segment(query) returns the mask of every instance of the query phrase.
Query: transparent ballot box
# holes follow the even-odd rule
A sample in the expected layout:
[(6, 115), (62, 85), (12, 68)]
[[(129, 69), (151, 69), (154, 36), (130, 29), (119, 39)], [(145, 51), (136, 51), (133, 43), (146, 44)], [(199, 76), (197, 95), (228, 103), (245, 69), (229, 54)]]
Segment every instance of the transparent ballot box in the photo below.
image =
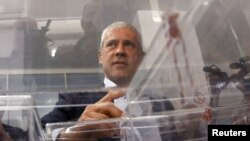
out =
[(111, 139), (115, 139), (127, 141), (158, 141), (162, 140), (166, 141), (177, 140), (193, 140), (191, 139), (200, 140), (206, 140), (206, 122), (200, 120), (200, 109), (196, 109), (196, 111), (191, 114), (186, 114), (191, 111), (184, 111), (180, 114), (168, 113), (168, 116), (146, 116), (135, 118), (129, 118), (102, 120), (94, 121), (74, 122), (51, 124), (47, 124), (46, 129), (47, 140), (54, 140), (53, 132), (62, 131), (60, 135), (55, 138), (60, 139), (67, 139), (68, 137), (72, 137), (76, 140), (90, 140), (101, 139), (105, 140)]
[[(250, 72), (249, 57), (250, 52), (245, 34), (249, 38), (250, 32), (244, 31), (249, 28), (249, 7), (250, 3), (246, 1), (237, 2), (232, 0), (191, 0), (189, 4), (181, 0), (177, 1), (166, 0), (162, 5), (168, 3), (169, 5), (158, 11), (138, 11), (134, 18), (133, 23), (138, 26), (142, 35), (142, 39), (145, 46), (145, 55), (126, 92), (125, 100), (126, 106), (118, 107), (124, 111), (124, 116), (119, 119), (95, 120), (88, 120), (81, 122), (71, 122), (47, 123), (45, 133), (47, 138), (51, 140), (58, 138), (65, 139), (72, 137), (81, 140), (91, 140), (97, 138), (105, 139), (109, 138), (132, 141), (191, 140), (207, 140), (207, 125), (212, 124), (249, 124), (249, 89), (250, 85), (249, 72)], [(79, 104), (78, 107), (83, 107), (88, 106)], [(151, 24), (146, 24), (149, 20)], [(61, 107), (67, 107), (66, 104)], [(154, 21), (158, 18), (158, 22)]]
[(43, 132), (40, 126), (40, 122), (37, 118), (36, 112), (34, 108), (33, 101), (30, 95), (13, 95), (9, 96), (5, 95), (7, 96), (0, 96), (0, 101), (1, 107), (0, 105), (1, 125), (1, 136), (0, 140), (6, 140), (3, 135), (6, 135), (12, 139), (14, 141), (27, 141), (42, 140)]
[[(177, 141), (186, 141), (190, 140), (205, 141), (207, 140), (207, 126), (211, 124), (212, 125), (250, 125), (250, 116), (248, 111), (250, 110), (250, 103), (241, 102), (237, 104), (230, 104), (213, 108), (196, 107), (193, 105), (187, 105), (181, 109), (174, 110), (170, 111), (152, 112), (150, 114), (137, 116), (132, 113), (127, 113), (121, 118), (101, 120), (90, 120), (70, 122), (65, 122), (51, 123), (47, 124), (45, 130), (46, 140), (65, 139), (65, 140), (69, 139), (82, 140), (94, 140), (98, 139), (109, 140), (109, 139), (129, 141)], [(137, 102), (137, 114), (139, 113), (138, 108), (142, 106), (155, 104), (155, 102), (150, 101), (145, 101), (138, 104)], [(234, 97), (228, 97), (230, 101)], [(228, 98), (225, 96), (224, 100)]]
[[(0, 132), (14, 140), (22, 140), (26, 141), (66, 139), (85, 140), (93, 140), (97, 138), (105, 140), (148, 141), (207, 140), (207, 125), (213, 124), (217, 125), (226, 124), (232, 125), (243, 124), (249, 125), (250, 81), (250, 49), (249, 45), (250, 33), (250, 0), (84, 0), (1, 0), (0, 5), (0, 36), (5, 40), (0, 40), (0, 95), (0, 111), (1, 123)], [(135, 56), (129, 51), (123, 53), (124, 60), (128, 70), (129, 79), (123, 77), (114, 80), (129, 81), (129, 85), (125, 88), (126, 95), (111, 102), (123, 112), (122, 117), (97, 120), (95, 119), (79, 121), (86, 107), (97, 102), (108, 93), (109, 88), (104, 88), (104, 79), (112, 74), (121, 74), (106, 66), (105, 62), (119, 61), (114, 54), (105, 54), (103, 58), (98, 58), (98, 51), (100, 54), (101, 33), (106, 26), (116, 21), (124, 21), (135, 26), (141, 36), (141, 44), (144, 55), (135, 74), (131, 74), (135, 63), (131, 61)], [(111, 70), (110, 75), (107, 75), (107, 70)], [(104, 61), (105, 57), (110, 58)], [(133, 76), (132, 81), (129, 76)]]

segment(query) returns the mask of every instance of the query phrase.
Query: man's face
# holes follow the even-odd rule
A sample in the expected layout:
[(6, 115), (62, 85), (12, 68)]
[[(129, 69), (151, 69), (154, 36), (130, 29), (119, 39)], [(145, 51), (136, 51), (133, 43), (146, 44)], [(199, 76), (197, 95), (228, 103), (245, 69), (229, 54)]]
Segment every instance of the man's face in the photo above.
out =
[(103, 44), (99, 52), (99, 63), (102, 64), (105, 75), (119, 86), (124, 86), (128, 85), (141, 61), (143, 56), (143, 52), (140, 45), (139, 44), (139, 40), (136, 33), (134, 33), (131, 29), (123, 28), (116, 28), (107, 33), (105, 37), (104, 38)]

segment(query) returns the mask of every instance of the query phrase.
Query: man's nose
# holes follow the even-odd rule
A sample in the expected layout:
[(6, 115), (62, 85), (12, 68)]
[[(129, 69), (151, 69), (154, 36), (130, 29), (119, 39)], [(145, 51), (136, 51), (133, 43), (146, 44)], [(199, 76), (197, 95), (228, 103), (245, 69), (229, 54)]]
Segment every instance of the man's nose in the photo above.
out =
[(115, 55), (118, 56), (125, 56), (125, 46), (124, 45), (120, 43), (117, 47), (115, 51)]

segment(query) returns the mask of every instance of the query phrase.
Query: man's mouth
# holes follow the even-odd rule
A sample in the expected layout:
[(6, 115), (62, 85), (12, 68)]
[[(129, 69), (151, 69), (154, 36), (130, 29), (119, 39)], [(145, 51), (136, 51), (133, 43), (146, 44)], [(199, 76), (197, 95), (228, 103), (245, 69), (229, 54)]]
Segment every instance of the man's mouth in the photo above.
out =
[(116, 61), (112, 63), (112, 65), (119, 66), (127, 66), (128, 64), (126, 62), (122, 61)]

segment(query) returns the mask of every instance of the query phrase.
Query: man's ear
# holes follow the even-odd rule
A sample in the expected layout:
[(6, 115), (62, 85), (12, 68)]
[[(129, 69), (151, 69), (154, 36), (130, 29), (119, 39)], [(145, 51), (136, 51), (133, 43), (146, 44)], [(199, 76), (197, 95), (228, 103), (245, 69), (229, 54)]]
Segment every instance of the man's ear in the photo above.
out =
[(102, 53), (100, 49), (99, 48), (98, 53), (99, 64), (102, 64)]
[(81, 26), (84, 31), (84, 22), (85, 21), (81, 20)]

